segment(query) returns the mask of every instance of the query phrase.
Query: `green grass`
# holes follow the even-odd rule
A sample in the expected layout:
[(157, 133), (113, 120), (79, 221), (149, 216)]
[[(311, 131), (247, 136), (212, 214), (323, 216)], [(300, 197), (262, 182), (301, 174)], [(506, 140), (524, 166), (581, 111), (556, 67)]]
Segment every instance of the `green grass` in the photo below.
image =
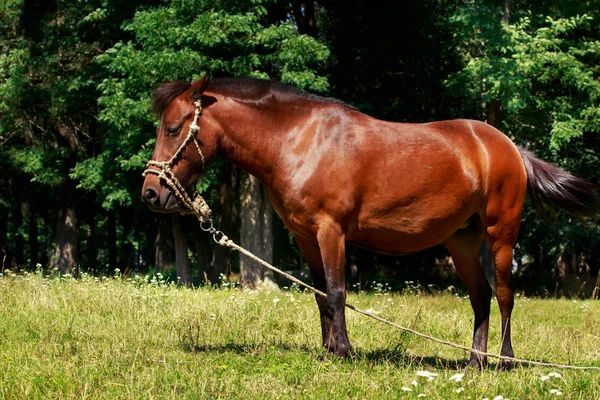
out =
[[(562, 371), (546, 368), (523, 366), (506, 373), (497, 373), (493, 370), (464, 370), (467, 353), (404, 334), (349, 310), (347, 315), (349, 334), (355, 349), (354, 357), (344, 362), (332, 356), (321, 357), (317, 308), (312, 295), (291, 291), (251, 293), (237, 290), (184, 289), (158, 281), (84, 278), (80, 280), (43, 278), (31, 274), (0, 277), (0, 398), (310, 398), (415, 398), (422, 393), (427, 398), (492, 399), (500, 395), (507, 399), (545, 399), (557, 397), (549, 391), (554, 388), (562, 392), (562, 399), (600, 399), (600, 373), (592, 371)], [(519, 298), (516, 302), (513, 325), (515, 350), (518, 357), (562, 363), (600, 366), (600, 302)], [(397, 322), (451, 341), (469, 345), (472, 329), (472, 314), (468, 299), (451, 294), (429, 295), (398, 295), (379, 293), (350, 295), (349, 302)], [(489, 350), (499, 351), (499, 314), (494, 305)], [(429, 371), (439, 375), (431, 381), (416, 375), (416, 371)], [(449, 380), (456, 373), (466, 373), (461, 383)], [(553, 371), (559, 372), (563, 377), (540, 378)]]

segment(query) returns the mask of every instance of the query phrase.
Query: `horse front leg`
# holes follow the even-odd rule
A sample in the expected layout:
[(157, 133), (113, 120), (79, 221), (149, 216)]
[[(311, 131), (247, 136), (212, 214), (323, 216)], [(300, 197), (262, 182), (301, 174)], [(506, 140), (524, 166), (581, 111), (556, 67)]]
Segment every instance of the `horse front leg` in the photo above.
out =
[[(313, 281), (313, 286), (318, 290), (322, 292), (327, 292), (327, 288), (324, 270), (319, 247), (317, 243), (312, 244), (297, 238), (295, 239), (309, 267)], [(336, 347), (333, 325), (333, 316), (326, 297), (316, 294), (314, 295), (319, 309), (322, 337), (322, 344), (325, 349), (330, 352), (334, 352)]]
[(334, 223), (320, 224), (317, 236), (317, 240), (319, 245), (327, 289), (327, 304), (332, 316), (333, 322), (333, 334), (335, 342), (334, 353), (341, 357), (347, 356), (351, 348), (347, 333), (345, 317), (345, 302), (346, 298), (345, 279), (345, 237), (340, 226)]

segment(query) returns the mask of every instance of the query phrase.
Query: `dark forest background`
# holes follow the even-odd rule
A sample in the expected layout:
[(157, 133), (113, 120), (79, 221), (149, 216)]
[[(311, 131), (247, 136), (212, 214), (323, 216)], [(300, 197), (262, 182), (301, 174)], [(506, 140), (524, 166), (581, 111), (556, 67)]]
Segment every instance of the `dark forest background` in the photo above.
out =
[[(152, 214), (140, 200), (141, 173), (154, 148), (157, 118), (149, 112), (151, 95), (158, 84), (169, 80), (198, 78), (209, 71), (213, 77), (244, 76), (278, 80), (309, 91), (342, 99), (370, 115), (387, 120), (421, 122), (454, 118), (471, 118), (486, 121), (543, 158), (598, 184), (600, 180), (600, 0), (495, 0), (350, 1), (212, 0), (130, 1), (108, 0), (5, 0), (0, 9), (0, 253), (3, 268), (101, 274), (162, 272), (187, 284), (237, 279), (250, 288), (262, 280), (276, 279), (251, 262), (214, 245), (190, 217)], [(528, 202), (514, 257), (517, 287), (533, 294), (582, 295), (592, 293), (600, 265), (600, 230), (596, 224), (579, 222), (559, 213), (552, 223), (538, 218)], [(245, 246), (284, 269), (302, 273), (305, 265), (295, 243), (271, 208), (260, 182), (218, 159), (198, 186), (214, 209), (215, 225)], [(350, 247), (347, 256), (348, 282), (366, 287), (374, 280), (449, 285), (457, 280), (443, 245), (410, 256), (393, 258)]]

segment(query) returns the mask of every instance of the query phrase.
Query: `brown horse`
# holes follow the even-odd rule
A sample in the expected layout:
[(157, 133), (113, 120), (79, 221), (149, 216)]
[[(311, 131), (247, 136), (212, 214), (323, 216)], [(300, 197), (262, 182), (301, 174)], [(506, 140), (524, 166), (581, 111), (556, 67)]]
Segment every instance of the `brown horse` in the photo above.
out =
[[(276, 82), (248, 79), (217, 79), (209, 81), (206, 77), (193, 83), (173, 82), (165, 84), (157, 90), (154, 101), (155, 110), (161, 115), (153, 161), (170, 160), (184, 140), (195, 113), (194, 101), (200, 98), (203, 107), (197, 137), (199, 148), (189, 145), (182, 150), (171, 170), (185, 188), (192, 186), (198, 178), (205, 162), (219, 155), (257, 177), (268, 189), (273, 207), (293, 234), (310, 268), (315, 287), (327, 293), (327, 298), (316, 297), (320, 313), (323, 347), (340, 356), (345, 356), (351, 348), (346, 329), (344, 267), (346, 242), (384, 253), (401, 255), (417, 252), (442, 242), (446, 244), (458, 273), (467, 287), (475, 317), (472, 349), (486, 351), (492, 290), (485, 277), (479, 261), (480, 246), (485, 239), (493, 254), (497, 287), (496, 292), (502, 319), (502, 356), (512, 356), (510, 321), (514, 301), (511, 274), (513, 247), (520, 226), (523, 203), (528, 190), (536, 204), (562, 208), (578, 217), (596, 217), (600, 212), (600, 199), (593, 185), (535, 157), (517, 146), (495, 128), (479, 121), (459, 120), (417, 124), (385, 122), (368, 116), (338, 100), (316, 96)], [(147, 175), (141, 194), (152, 210), (172, 213), (180, 208), (178, 201), (156, 175)], [(487, 359), (472, 352), (469, 365), (486, 365)], [(501, 361), (499, 368), (511, 367), (510, 361)]]

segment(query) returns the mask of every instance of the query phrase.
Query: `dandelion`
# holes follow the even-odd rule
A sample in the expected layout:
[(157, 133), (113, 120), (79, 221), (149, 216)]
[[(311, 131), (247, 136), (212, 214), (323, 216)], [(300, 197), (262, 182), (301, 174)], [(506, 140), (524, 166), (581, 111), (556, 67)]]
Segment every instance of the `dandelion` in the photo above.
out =
[(412, 389), (407, 387), (402, 387), (401, 390), (406, 391), (412, 391)]
[(462, 387), (459, 388), (455, 390), (456, 393), (460, 393), (465, 390), (464, 389), (463, 387)]
[(459, 382), (463, 380), (464, 375), (463, 373), (459, 373), (454, 375), (448, 380), (452, 381)]

